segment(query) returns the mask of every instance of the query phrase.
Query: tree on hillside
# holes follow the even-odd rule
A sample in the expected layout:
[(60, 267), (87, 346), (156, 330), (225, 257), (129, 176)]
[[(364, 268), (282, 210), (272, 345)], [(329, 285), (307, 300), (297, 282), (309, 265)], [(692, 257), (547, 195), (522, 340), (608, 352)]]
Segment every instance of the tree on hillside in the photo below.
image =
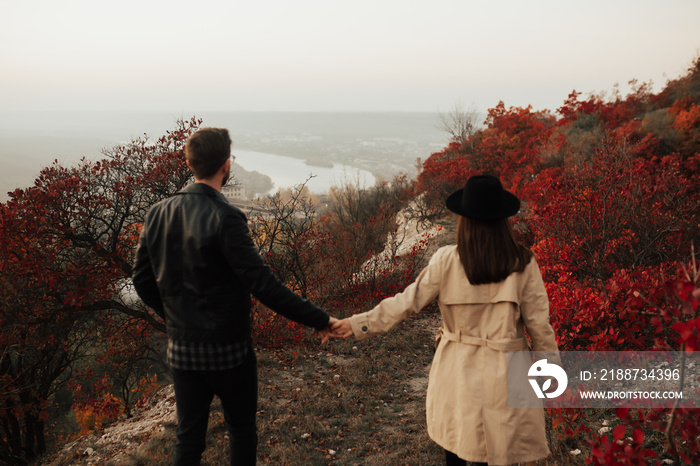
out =
[[(382, 182), (368, 188), (352, 183), (332, 188), (329, 198), (328, 212), (320, 218), (316, 215), (315, 206), (303, 184), (295, 187), (284, 197), (281, 192), (269, 197), (261, 203), (261, 214), (251, 213), (251, 227), (252, 235), (266, 261), (278, 277), (291, 288), (319, 305), (341, 313), (365, 307), (379, 296), (391, 294), (410, 283), (422, 264), (420, 254), (426, 244), (420, 243), (407, 253), (399, 253), (398, 248), (407, 238), (397, 232), (396, 216), (412, 197), (413, 185), (404, 177), (397, 177), (392, 183)], [(280, 318), (256, 302), (253, 312), (255, 334), (259, 341), (273, 345), (291, 339), (296, 341), (305, 339), (303, 328)], [(378, 258), (389, 244), (389, 257)]]
[(502, 101), (497, 106), (489, 110), (486, 122), (487, 127), (481, 133), (470, 164), (472, 168), (481, 173), (491, 174), (500, 177), (503, 182), (517, 192), (521, 186), (532, 178), (542, 167), (541, 153), (548, 143), (555, 125), (555, 118), (547, 111), (533, 111), (530, 105), (526, 108), (514, 107), (506, 108)]
[(473, 136), (479, 131), (479, 115), (477, 109), (473, 105), (466, 109), (462, 105), (461, 103), (457, 103), (449, 112), (445, 113), (440, 112), (438, 115), (438, 121), (437, 128), (449, 134), (451, 142), (454, 142), (466, 147), (470, 146)]
[(665, 87), (658, 95), (654, 97), (654, 102), (657, 108), (667, 108), (673, 106), (676, 102), (700, 104), (700, 54), (692, 62), (688, 69), (687, 73), (674, 80), (669, 81)]
[(384, 247), (388, 234), (396, 229), (396, 216), (400, 210), (406, 206), (413, 196), (413, 185), (405, 176), (397, 176), (390, 182), (381, 181), (369, 188), (363, 188), (357, 183), (347, 183), (341, 186), (331, 188), (329, 195), (330, 201), (329, 212), (324, 219), (324, 223), (328, 229), (336, 234), (340, 243), (345, 245), (347, 253), (357, 258), (366, 258), (380, 252)]
[[(76, 308), (73, 302), (78, 296), (91, 297), (95, 277), (83, 274), (83, 268), (91, 264), (84, 256), (62, 253), (65, 242), (42, 235), (42, 222), (41, 209), (30, 211), (21, 216), (3, 204), (0, 208), (0, 301), (2, 308), (0, 315), (0, 462), (11, 465), (25, 464), (46, 451), (45, 429), (48, 401), (60, 384), (66, 381), (68, 375), (66, 371), (75, 360), (89, 350), (95, 334), (87, 310)], [(64, 274), (75, 277), (69, 283), (63, 280)]]
[[(329, 244), (333, 246), (328, 253), (334, 265), (335, 275), (329, 282), (326, 293), (333, 308), (349, 309), (353, 312), (373, 306), (384, 297), (393, 295), (409, 285), (423, 265), (423, 253), (428, 239), (407, 237), (405, 231), (398, 228), (398, 215), (406, 210), (415, 197), (415, 185), (404, 176), (399, 176), (388, 182), (380, 182), (369, 188), (362, 188), (357, 184), (348, 184), (333, 188), (330, 194), (329, 212), (321, 219), (321, 226), (331, 240)], [(408, 243), (413, 245), (407, 252), (401, 251)]]
[(415, 217), (424, 223), (439, 222), (447, 213), (444, 201), (452, 192), (463, 187), (468, 177), (477, 174), (477, 169), (471, 166), (471, 154), (466, 153), (461, 144), (454, 142), (441, 151), (432, 154), (423, 164), (423, 168), (417, 180), (416, 190), (419, 195), (415, 200)]
[(303, 297), (310, 298), (309, 294), (317, 287), (319, 261), (322, 261), (322, 252), (318, 245), (316, 207), (306, 186), (310, 178), (304, 182), (295, 186), (285, 193), (278, 192), (258, 202), (260, 209), (259, 213), (251, 215), (249, 219), (252, 236), (262, 256), (274, 271), (278, 278)]
[[(183, 148), (186, 138), (199, 126), (199, 120), (178, 121), (177, 129), (153, 142), (143, 138), (105, 152), (106, 158), (95, 162), (84, 160), (76, 167), (63, 167), (57, 163), (42, 170), (33, 187), (13, 192), (9, 201), (2, 206), (0, 228), (0, 301), (3, 307), (0, 316), (0, 410), (0, 457), (9, 464), (25, 464), (46, 451), (44, 432), (48, 402), (52, 394), (70, 375), (70, 369), (85, 359), (87, 353), (115, 347), (104, 342), (121, 336), (106, 331), (117, 319), (135, 319), (146, 324), (150, 331), (165, 329), (162, 321), (126, 292), (131, 270), (133, 252), (144, 214), (153, 203), (173, 194), (191, 180), (183, 162)], [(147, 339), (130, 340), (125, 357), (142, 360)], [(135, 327), (119, 325), (114, 327), (129, 332)]]
[(700, 185), (696, 177), (689, 176), (694, 164), (684, 163), (677, 155), (651, 160), (632, 156), (633, 149), (624, 143), (608, 141), (590, 161), (576, 165), (543, 171), (527, 189), (529, 214), (527, 220), (534, 233), (534, 248), (545, 266), (550, 262), (557, 265), (557, 270), (565, 270), (576, 275), (579, 279), (606, 280), (619, 268), (655, 265), (671, 260), (678, 261), (687, 256), (689, 243), (697, 238), (696, 221), (700, 211)]
[(422, 196), (416, 200), (417, 213), (423, 221), (437, 221), (447, 213), (443, 203), (448, 195), (461, 188), (469, 177), (476, 174), (489, 174), (500, 177), (505, 186), (518, 192), (543, 166), (542, 151), (546, 148), (555, 126), (555, 118), (547, 111), (534, 111), (530, 108), (507, 108), (502, 101), (495, 108), (489, 109), (485, 127), (471, 134), (467, 143), (452, 142), (443, 150), (432, 154), (423, 164), (423, 169), (418, 178), (417, 189)]

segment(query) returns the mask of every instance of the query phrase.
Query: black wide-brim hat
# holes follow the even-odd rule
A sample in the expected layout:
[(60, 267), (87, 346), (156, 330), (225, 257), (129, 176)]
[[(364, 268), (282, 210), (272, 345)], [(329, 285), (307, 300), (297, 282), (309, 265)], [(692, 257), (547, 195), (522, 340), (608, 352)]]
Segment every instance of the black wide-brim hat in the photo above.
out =
[(469, 178), (464, 188), (453, 193), (446, 199), (446, 207), (451, 211), (462, 216), (482, 220), (493, 221), (502, 219), (516, 215), (520, 208), (520, 201), (515, 195), (504, 189), (500, 181), (497, 177), (489, 175), (477, 175)]

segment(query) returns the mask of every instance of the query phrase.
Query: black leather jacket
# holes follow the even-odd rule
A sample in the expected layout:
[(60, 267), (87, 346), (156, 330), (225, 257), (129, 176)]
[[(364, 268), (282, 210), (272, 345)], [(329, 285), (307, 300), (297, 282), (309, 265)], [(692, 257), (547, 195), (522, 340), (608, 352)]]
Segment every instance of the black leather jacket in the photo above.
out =
[(137, 251), (132, 283), (143, 302), (165, 318), (168, 337), (179, 341), (238, 342), (250, 339), (250, 327), (251, 293), (270, 309), (296, 322), (319, 329), (325, 328), (329, 321), (329, 315), (310, 302), (298, 296), (282, 284), (263, 261), (250, 235), (246, 217), (240, 210), (229, 204), (220, 192), (202, 183), (193, 183), (169, 198), (154, 205), (146, 216)]

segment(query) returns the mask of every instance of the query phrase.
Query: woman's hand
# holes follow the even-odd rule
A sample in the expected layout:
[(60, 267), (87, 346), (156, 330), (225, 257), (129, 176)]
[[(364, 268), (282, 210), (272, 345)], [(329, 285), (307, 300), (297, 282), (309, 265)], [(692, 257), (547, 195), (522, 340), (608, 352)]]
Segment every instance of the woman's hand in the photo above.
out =
[(338, 338), (347, 338), (354, 335), (351, 326), (349, 319), (345, 317), (345, 319), (333, 323), (330, 327), (331, 332), (331, 336)]

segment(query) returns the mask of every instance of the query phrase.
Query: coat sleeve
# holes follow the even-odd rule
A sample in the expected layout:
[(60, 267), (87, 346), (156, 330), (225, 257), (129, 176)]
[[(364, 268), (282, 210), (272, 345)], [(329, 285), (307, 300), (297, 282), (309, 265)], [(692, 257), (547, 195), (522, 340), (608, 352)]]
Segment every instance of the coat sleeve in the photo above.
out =
[(420, 311), (438, 296), (440, 285), (440, 266), (439, 253), (436, 253), (431, 259), (428, 265), (419, 275), (416, 280), (400, 293), (385, 299), (370, 311), (354, 315), (349, 319), (354, 335), (359, 342), (375, 335), (388, 331), (407, 318), (416, 314)]
[(155, 276), (152, 266), (148, 249), (146, 228), (144, 224), (139, 240), (136, 252), (135, 264), (133, 268), (132, 277), (132, 282), (137, 293), (144, 303), (155, 311), (160, 317), (165, 318), (165, 314), (161, 297)]
[(523, 321), (531, 340), (533, 350), (541, 355), (537, 359), (544, 357), (555, 363), (559, 358), (557, 345), (554, 331), (550, 323), (549, 302), (543, 280), (538, 266), (534, 257), (527, 267), (525, 273), (525, 281), (523, 287), (520, 304)]
[(312, 327), (319, 330), (328, 327), (330, 316), (314, 304), (296, 294), (279, 281), (270, 268), (264, 261), (251, 237), (245, 215), (241, 213), (233, 213), (226, 215), (222, 223), (221, 239), (222, 243), (222, 250), (237, 279), (257, 298), (265, 305), (277, 313), (300, 324)]

